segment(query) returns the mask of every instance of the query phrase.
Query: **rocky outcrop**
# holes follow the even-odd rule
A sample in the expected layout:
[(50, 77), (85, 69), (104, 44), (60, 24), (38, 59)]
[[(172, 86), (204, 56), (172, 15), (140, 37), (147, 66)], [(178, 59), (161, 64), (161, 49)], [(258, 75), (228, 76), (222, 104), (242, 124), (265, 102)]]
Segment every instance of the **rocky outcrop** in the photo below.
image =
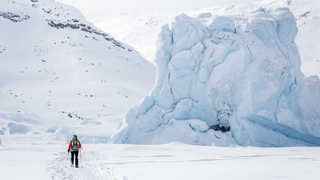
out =
[(0, 17), (7, 19), (15, 23), (17, 23), (25, 21), (31, 18), (30, 17), (29, 15), (21, 15), (10, 12), (1, 12), (0, 10)]

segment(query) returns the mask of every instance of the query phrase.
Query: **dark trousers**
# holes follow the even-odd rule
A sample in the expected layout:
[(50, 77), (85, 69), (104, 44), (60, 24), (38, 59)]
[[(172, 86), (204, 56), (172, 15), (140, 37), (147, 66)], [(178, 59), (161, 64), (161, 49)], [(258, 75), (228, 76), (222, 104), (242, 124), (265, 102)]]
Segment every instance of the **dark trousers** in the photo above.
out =
[(79, 151), (72, 151), (71, 154), (71, 160), (72, 166), (74, 163), (74, 159), (75, 161), (75, 167), (78, 168), (78, 157)]

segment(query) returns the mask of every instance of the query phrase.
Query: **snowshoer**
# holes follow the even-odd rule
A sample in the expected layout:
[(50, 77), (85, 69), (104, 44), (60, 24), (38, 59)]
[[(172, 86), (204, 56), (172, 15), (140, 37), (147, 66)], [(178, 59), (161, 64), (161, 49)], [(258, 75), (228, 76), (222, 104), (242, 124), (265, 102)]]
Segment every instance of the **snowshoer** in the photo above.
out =
[(68, 149), (68, 154), (71, 150), (71, 162), (73, 166), (74, 164), (74, 159), (75, 161), (75, 167), (78, 168), (78, 159), (79, 151), (81, 148), (81, 144), (76, 135), (73, 135), (73, 137), (71, 141), (70, 142)]

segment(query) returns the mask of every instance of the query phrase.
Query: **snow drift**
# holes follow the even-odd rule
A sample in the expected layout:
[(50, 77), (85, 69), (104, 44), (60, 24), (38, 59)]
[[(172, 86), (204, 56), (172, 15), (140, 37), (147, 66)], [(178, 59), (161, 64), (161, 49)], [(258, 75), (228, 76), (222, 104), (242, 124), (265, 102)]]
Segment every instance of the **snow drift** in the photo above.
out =
[(150, 96), (145, 97), (142, 103), (128, 112), (125, 122), (120, 131), (113, 138), (114, 142), (121, 143), (155, 144), (176, 141), (192, 144), (211, 145), (229, 145), (234, 144), (245, 145), (268, 146), (315, 145), (320, 145), (320, 132), (320, 109), (317, 104), (320, 100), (320, 82), (318, 77), (305, 77), (300, 70), (300, 57), (294, 41), (298, 30), (295, 18), (288, 8), (268, 9), (261, 8), (247, 15), (217, 16), (212, 13), (201, 14), (196, 18), (183, 15), (177, 16), (172, 24), (163, 27), (159, 37), (156, 61), (158, 73), (156, 85)]

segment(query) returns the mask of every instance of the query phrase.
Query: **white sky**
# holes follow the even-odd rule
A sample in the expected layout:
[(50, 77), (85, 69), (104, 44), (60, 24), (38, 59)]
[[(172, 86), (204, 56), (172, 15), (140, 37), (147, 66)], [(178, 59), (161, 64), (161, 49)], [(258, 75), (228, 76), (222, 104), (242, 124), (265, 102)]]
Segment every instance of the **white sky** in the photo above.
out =
[[(122, 14), (127, 14), (131, 16), (156, 15), (169, 15), (173, 14), (177, 12), (183, 12), (218, 5), (222, 5), (234, 3), (241, 3), (249, 0), (247, 0), (56, 0), (68, 4), (69, 4), (78, 8), (86, 16), (88, 20), (92, 21), (95, 23), (99, 23), (106, 20), (106, 19), (113, 18)], [(251, 2), (256, 0), (250, 0)]]
[(133, 47), (143, 55), (147, 60), (153, 61), (156, 49), (157, 32), (160, 28), (151, 32), (143, 26), (145, 24), (140, 25), (138, 19), (154, 16), (159, 17), (165, 17), (174, 16), (180, 13), (187, 13), (194, 10), (217, 6), (227, 6), (235, 4), (242, 5), (262, 0), (55, 0), (73, 6), (79, 9), (84, 16), (97, 27), (112, 35), (112, 36)]
[[(108, 33), (112, 34), (116, 38), (132, 46), (150, 60), (152, 60), (155, 49), (155, 40), (149, 37), (143, 37), (146, 39), (131, 39), (126, 39), (126, 33), (130, 38), (130, 35), (135, 33), (135, 31), (142, 31), (139, 29), (134, 29), (132, 24), (133, 22), (122, 20), (119, 16), (124, 17), (131, 17), (141, 16), (145, 17), (156, 16), (172, 16), (182, 12), (188, 12), (209, 7), (218, 6), (226, 6), (234, 4), (238, 6), (244, 5), (255, 4), (262, 1), (268, 2), (268, 0), (55, 0), (73, 6), (79, 9), (86, 18), (100, 28)], [(310, 61), (319, 58), (319, 53), (314, 53), (319, 51), (315, 51), (313, 50), (319, 47), (316, 45), (317, 39), (315, 38), (305, 38), (308, 37), (317, 37), (315, 30), (317, 26), (315, 21), (312, 22), (304, 30), (300, 30), (297, 39), (298, 46), (302, 47), (300, 50), (304, 61), (308, 60)], [(319, 0), (307, 0), (311, 3), (305, 3), (306, 0), (297, 0), (296, 3), (294, 10), (295, 15), (298, 15), (312, 8), (312, 13), (315, 17), (319, 17)], [(318, 72), (318, 66), (309, 65), (312, 67)], [(141, 47), (137, 41), (140, 41)], [(152, 52), (149, 47), (153, 48)], [(149, 44), (148, 39), (151, 39)], [(123, 15), (129, 15), (127, 16), (121, 16)]]

